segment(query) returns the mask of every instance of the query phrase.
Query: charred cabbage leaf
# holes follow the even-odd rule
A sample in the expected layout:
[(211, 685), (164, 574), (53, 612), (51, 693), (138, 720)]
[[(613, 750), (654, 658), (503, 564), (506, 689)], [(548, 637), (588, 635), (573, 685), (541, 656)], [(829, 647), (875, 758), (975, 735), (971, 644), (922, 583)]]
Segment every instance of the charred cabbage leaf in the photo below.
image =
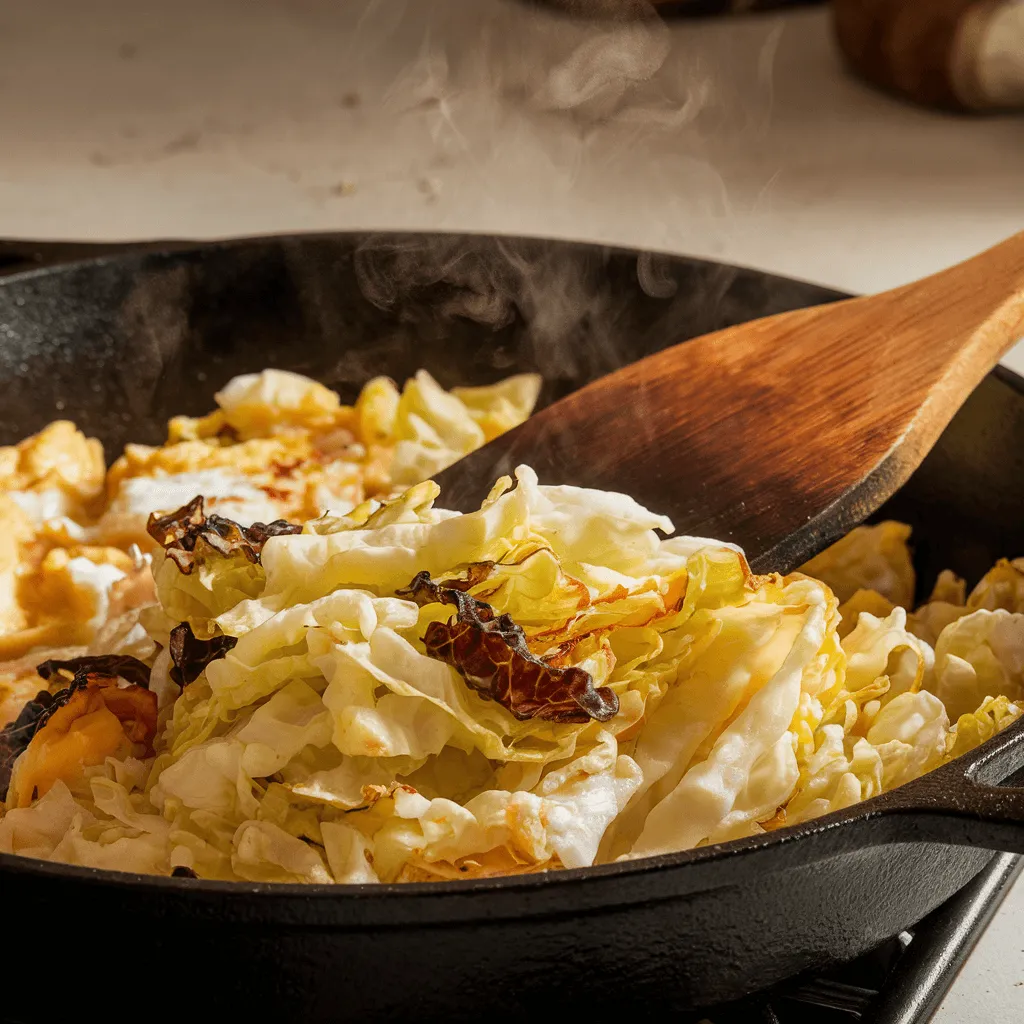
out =
[(34, 735), (12, 767), (5, 801), (8, 807), (25, 808), (46, 794), (58, 783), (71, 784), (90, 766), (102, 764), (109, 757), (117, 759), (152, 757), (157, 723), (157, 699), (155, 693), (135, 685), (120, 686), (114, 677), (91, 675), (82, 677), (82, 684), (71, 687), (66, 698), (61, 695), (60, 706), (48, 710), (41, 724), (37, 721)]
[(42, 678), (48, 680), (60, 673), (70, 673), (77, 684), (81, 686), (89, 675), (113, 678), (120, 677), (132, 684), (148, 688), (151, 670), (146, 664), (133, 656), (123, 655), (100, 655), (82, 657), (66, 660), (50, 659), (38, 665), (36, 670)]
[(475, 599), (457, 585), (472, 586), (470, 580), (456, 581), (456, 586), (435, 582), (427, 572), (420, 572), (398, 596), (409, 597), (420, 606), (436, 603), (454, 606), (458, 612), (449, 622), (430, 622), (423, 639), (428, 655), (453, 667), (475, 691), (505, 707), (519, 720), (540, 719), (565, 724), (586, 724), (590, 719), (605, 722), (616, 716), (619, 706), (618, 697), (608, 687), (594, 688), (591, 674), (577, 667), (561, 668), (548, 664), (529, 650), (522, 628), (507, 614), (497, 614), (491, 606)]
[(252, 563), (259, 563), (263, 546), (270, 537), (302, 533), (302, 526), (279, 519), (269, 524), (257, 522), (246, 528), (232, 520), (213, 514), (206, 515), (202, 496), (198, 496), (185, 506), (165, 516), (151, 515), (146, 528), (150, 536), (161, 545), (183, 574), (190, 575), (195, 565), (197, 544), (201, 540), (223, 556), (241, 554)]
[(48, 680), (59, 673), (72, 673), (71, 684), (56, 693), (41, 689), (35, 697), (26, 704), (16, 719), (0, 731), (0, 799), (6, 798), (14, 762), (27, 747), (33, 738), (56, 712), (70, 703), (76, 694), (88, 688), (90, 680), (122, 678), (135, 686), (145, 689), (149, 684), (150, 668), (136, 658), (129, 656), (104, 655), (100, 656), (87, 656), (66, 660), (51, 659), (38, 665), (36, 671), (44, 679)]
[(189, 623), (183, 622), (170, 632), (169, 649), (174, 668), (170, 672), (171, 679), (180, 686), (184, 686), (196, 680), (211, 662), (221, 658), (237, 644), (237, 638), (224, 635), (205, 640), (197, 639)]

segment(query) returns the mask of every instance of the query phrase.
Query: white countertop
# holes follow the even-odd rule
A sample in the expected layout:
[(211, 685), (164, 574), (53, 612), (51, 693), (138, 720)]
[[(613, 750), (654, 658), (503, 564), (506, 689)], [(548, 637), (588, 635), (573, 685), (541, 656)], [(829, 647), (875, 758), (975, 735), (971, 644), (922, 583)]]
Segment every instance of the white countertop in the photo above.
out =
[[(678, 23), (666, 37), (643, 36), (626, 50), (589, 28), (563, 29), (496, 0), (294, 0), (285, 5), (199, 0), (49, 0), (35, 4), (0, 3), (0, 236), (45, 239), (213, 238), (243, 234), (358, 228), (461, 229), (581, 238), (675, 251), (744, 264), (856, 291), (880, 290), (938, 269), (1024, 228), (1024, 122), (1021, 118), (963, 119), (917, 110), (871, 92), (842, 73), (822, 11), (742, 21)], [(1008, 898), (935, 1019), (940, 1024), (992, 1024), (1024, 1018), (1024, 883)], [(1024, 345), (1006, 360), (1024, 372)], [(623, 69), (617, 81), (603, 80), (609, 66)]]

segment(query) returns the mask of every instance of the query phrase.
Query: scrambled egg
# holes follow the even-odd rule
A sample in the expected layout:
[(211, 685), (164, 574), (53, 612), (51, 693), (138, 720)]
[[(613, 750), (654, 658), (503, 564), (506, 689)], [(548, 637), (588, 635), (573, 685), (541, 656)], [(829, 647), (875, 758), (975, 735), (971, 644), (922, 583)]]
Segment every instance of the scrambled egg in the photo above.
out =
[[(145, 529), (150, 513), (172, 511), (203, 494), (207, 509), (246, 525), (280, 519), (303, 522), (328, 513), (345, 514), (368, 498), (385, 497), (438, 470), (526, 419), (536, 401), (541, 380), (534, 375), (520, 375), (489, 387), (444, 390), (423, 370), (401, 390), (382, 376), (367, 383), (354, 406), (344, 406), (336, 392), (301, 375), (275, 370), (233, 378), (216, 397), (217, 409), (202, 418), (175, 417), (169, 424), (167, 442), (159, 447), (130, 444), (107, 472), (101, 443), (84, 435), (69, 421), (57, 421), (15, 446), (0, 447), (0, 726), (11, 721), (44, 684), (34, 666), (49, 657), (68, 658), (91, 652), (100, 630), (155, 600), (148, 560), (155, 546)], [(120, 632), (130, 635), (131, 621)]]

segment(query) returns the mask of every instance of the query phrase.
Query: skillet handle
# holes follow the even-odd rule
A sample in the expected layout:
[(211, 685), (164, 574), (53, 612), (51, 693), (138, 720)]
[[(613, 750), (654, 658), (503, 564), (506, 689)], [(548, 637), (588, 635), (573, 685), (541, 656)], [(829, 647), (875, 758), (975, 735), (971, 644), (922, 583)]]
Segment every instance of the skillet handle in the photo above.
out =
[(1024, 717), (1001, 734), (946, 765), (882, 796), (882, 815), (895, 829), (894, 840), (926, 841), (979, 847), (1024, 855), (1024, 787), (997, 784), (1024, 769)]

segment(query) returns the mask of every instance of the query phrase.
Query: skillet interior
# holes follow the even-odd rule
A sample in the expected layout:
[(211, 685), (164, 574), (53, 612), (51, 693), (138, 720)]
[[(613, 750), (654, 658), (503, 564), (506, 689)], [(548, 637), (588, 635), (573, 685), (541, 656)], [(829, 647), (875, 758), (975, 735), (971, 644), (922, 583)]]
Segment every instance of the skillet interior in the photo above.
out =
[[(364, 380), (380, 372), (401, 380), (424, 365), (445, 385), (491, 382), (511, 372), (533, 370), (544, 374), (543, 405), (604, 373), (681, 340), (757, 317), (844, 297), (833, 290), (760, 272), (687, 258), (563, 242), (450, 235), (347, 234), (233, 242), (168, 253), (137, 252), (13, 276), (0, 289), (0, 443), (14, 442), (59, 416), (73, 416), (86, 432), (102, 439), (112, 459), (127, 441), (161, 443), (169, 416), (209, 411), (214, 391), (235, 374), (276, 366), (311, 374), (353, 399)], [(1018, 523), (1024, 488), (1024, 448), (1017, 443), (1024, 418), (1010, 372), (998, 371), (981, 386), (911, 483), (881, 511), (913, 524), (923, 587), (945, 566), (975, 579), (999, 557), (1023, 549)], [(986, 517), (979, 523), (978, 496), (984, 495)]]
[[(112, 456), (127, 439), (159, 442), (170, 414), (207, 412), (214, 390), (235, 374), (272, 365), (316, 375), (351, 399), (365, 378), (381, 372), (400, 379), (424, 365), (444, 384), (486, 382), (516, 370), (537, 369), (545, 375), (547, 401), (609, 370), (673, 342), (737, 322), (839, 297), (826, 289), (699, 261), (563, 243), (438, 236), (338, 236), (234, 243), (165, 255), (135, 255), (18, 276), (0, 284), (0, 442), (14, 441), (63, 413), (103, 440)], [(605, 903), (611, 919), (597, 927), (638, 936), (630, 978), (653, 981), (667, 962), (649, 948), (654, 939), (688, 956), (692, 967), (676, 970), (675, 1007), (755, 988), (801, 967), (846, 955), (913, 922), (970, 878), (988, 859), (980, 851), (892, 847), (850, 853), (843, 871), (804, 872), (778, 884), (794, 892), (786, 950), (755, 958), (747, 922), (781, 929), (782, 900), (757, 902), (756, 878), (718, 893), (704, 910), (687, 896), (686, 927), (701, 929), (704, 954), (695, 956), (695, 943), (634, 904), (660, 899), (657, 878), (638, 887), (578, 895), (593, 915)], [(920, 471), (884, 510), (914, 525), (923, 582), (945, 565), (974, 578), (1000, 555), (1024, 552), (1019, 512), (1024, 502), (1024, 403), (1013, 375), (995, 374), (979, 388)], [(65, 899), (96, 916), (105, 900), (132, 900), (134, 914), (192, 942), (194, 929), (231, 907), (224, 928), (254, 924), (246, 974), (276, 946), (283, 953), (270, 991), (255, 985), (265, 1001), (291, 990), (300, 974), (312, 988), (299, 1001), (316, 1017), (333, 1005), (298, 963), (343, 948), (322, 941), (324, 929), (350, 929), (386, 928), (381, 953), (404, 956), (430, 939), (412, 923), (420, 916), (403, 897), (374, 924), (357, 914), (303, 915), (301, 896), (282, 896), (267, 913), (246, 913), (239, 898), (198, 900), (179, 885), (142, 883), (131, 897), (109, 877), (82, 884), (88, 873), (21, 870), (4, 857), (6, 877), (20, 876), (18, 903), (40, 899), (58, 914)], [(858, 922), (855, 904), (886, 876), (899, 901)], [(608, 937), (596, 947), (565, 921), (544, 931), (577, 941), (579, 950), (622, 960), (623, 949)], [(535, 926), (503, 938), (534, 944), (537, 965), (554, 955), (549, 942), (540, 943)], [(421, 972), (412, 988), (443, 1003), (447, 989)], [(368, 1007), (402, 1006), (404, 995), (379, 995)], [(731, 957), (732, 968), (711, 981), (709, 965)], [(475, 983), (510, 969), (499, 956)], [(322, 938), (311, 953), (300, 938), (304, 927)], [(519, 973), (520, 992), (509, 1006), (528, 1005), (528, 992)], [(404, 944), (393, 935), (403, 920), (411, 926)], [(555, 899), (550, 910), (564, 914), (571, 900)], [(523, 902), (542, 913), (541, 892)], [(641, 920), (651, 930), (646, 940), (636, 931)], [(480, 904), (479, 919), (497, 910)]]
[(136, 254), (14, 276), (0, 291), (0, 444), (43, 426), (61, 407), (116, 454), (127, 440), (160, 443), (170, 414), (208, 412), (214, 391), (233, 375), (273, 365), (314, 375), (351, 400), (368, 377), (383, 373), (400, 380), (424, 365), (445, 385), (491, 382), (514, 371), (537, 370), (546, 378), (545, 403), (619, 366), (679, 340), (755, 317), (833, 299), (839, 293), (758, 273), (694, 260), (565, 243), (466, 236), (343, 235), (230, 243), (171, 254)]

